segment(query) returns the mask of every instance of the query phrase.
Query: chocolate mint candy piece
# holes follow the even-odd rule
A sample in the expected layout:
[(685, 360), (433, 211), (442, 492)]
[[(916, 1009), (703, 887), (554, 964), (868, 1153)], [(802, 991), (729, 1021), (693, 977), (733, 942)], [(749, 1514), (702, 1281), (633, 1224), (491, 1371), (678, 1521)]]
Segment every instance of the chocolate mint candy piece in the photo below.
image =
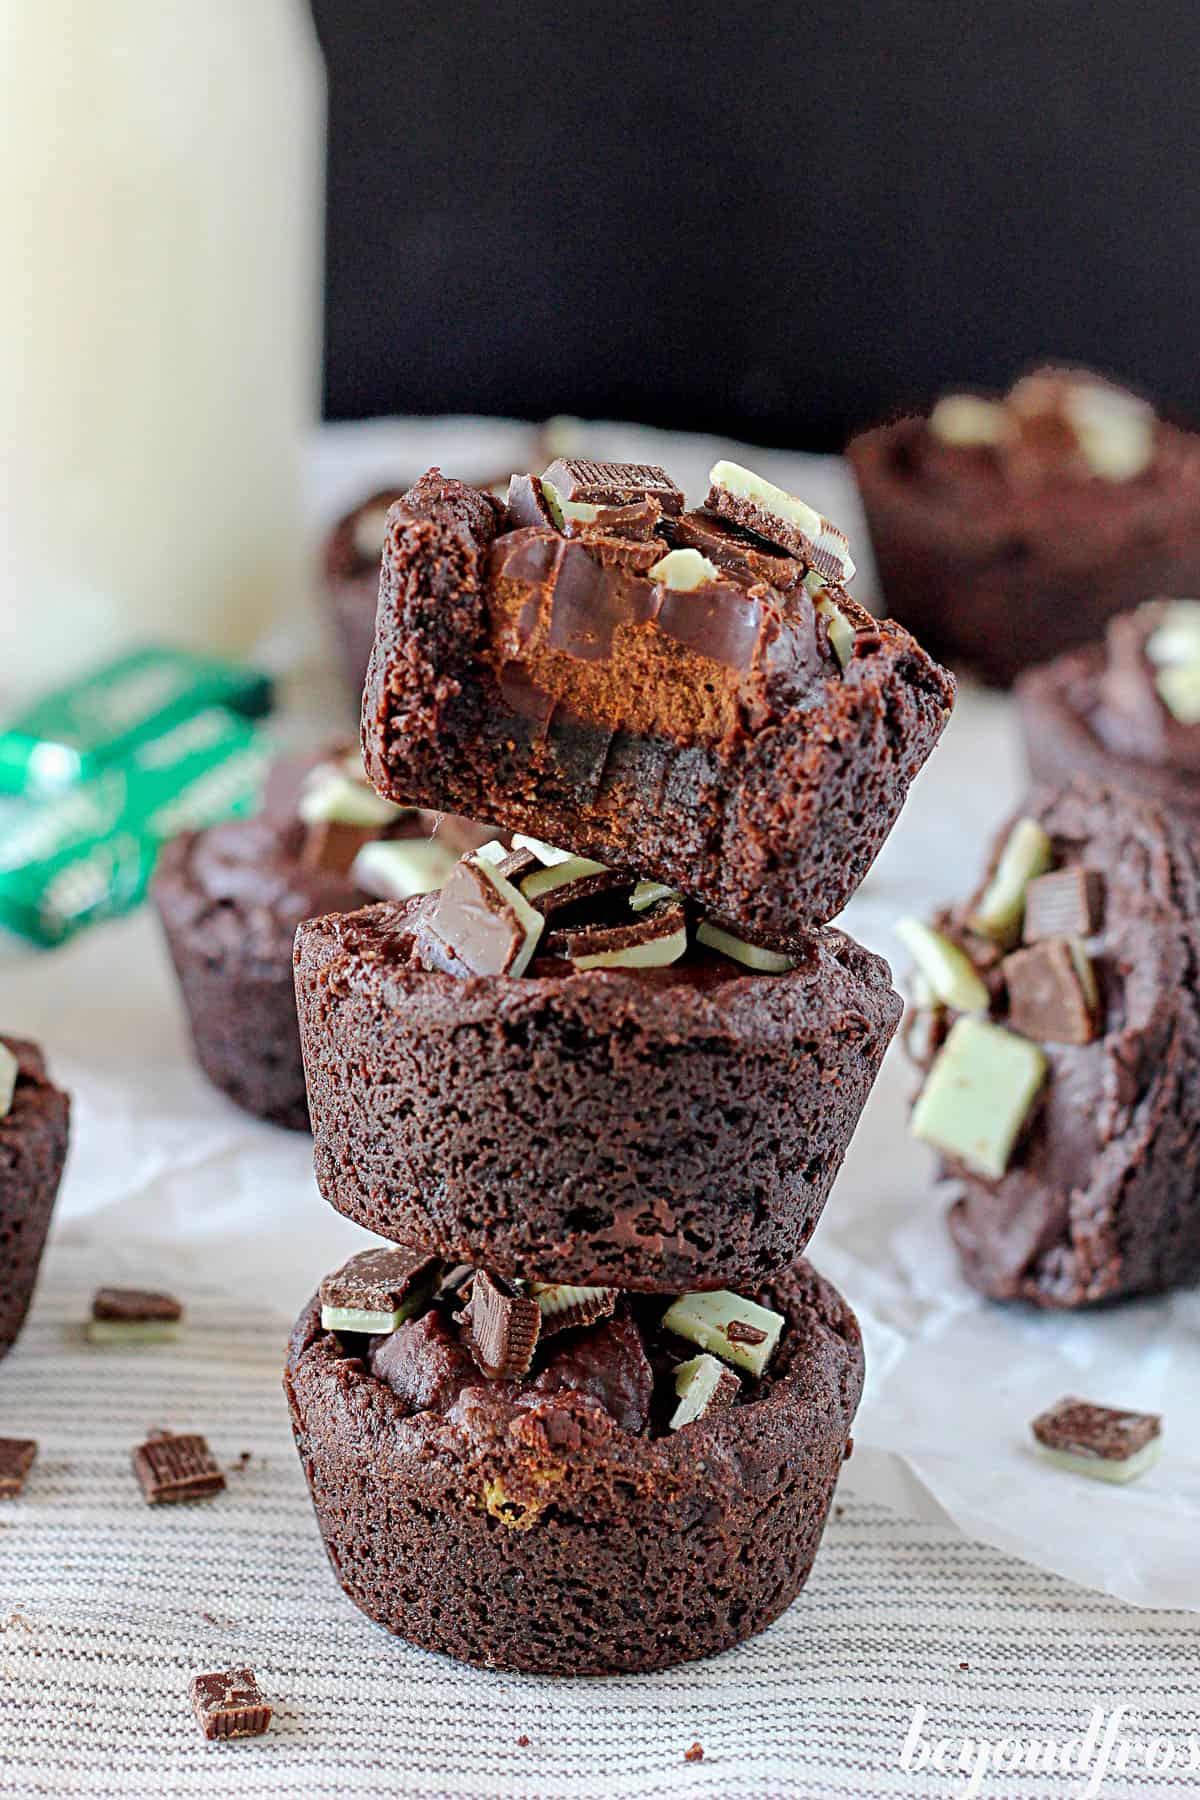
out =
[(1003, 403), (970, 394), (946, 394), (935, 405), (929, 418), (929, 431), (940, 441), (953, 447), (972, 448), (997, 448), (1012, 436), (1015, 429), (1014, 421)]
[(813, 600), (816, 615), (825, 621), (831, 647), (840, 667), (845, 670), (854, 652), (856, 632), (854, 626), (838, 605), (821, 577), (810, 574), (805, 577), (805, 584)]
[(22, 1492), (28, 1474), (36, 1458), (38, 1447), (36, 1440), (0, 1438), (0, 1498), (14, 1498)]
[(548, 867), (564, 863), (572, 858), (573, 852), (547, 844), (541, 840), (526, 834), (514, 833), (512, 839), (513, 847), (529, 850), (541, 864)]
[[(588, 893), (603, 891), (607, 885), (632, 885), (633, 877), (627, 877), (592, 859), (571, 855), (548, 866), (539, 865), (520, 878), (519, 885), (524, 896), (535, 905), (561, 889), (579, 886), (579, 893), (570, 895), (570, 899), (585, 897)], [(600, 881), (600, 887), (581, 886), (581, 883)], [(555, 904), (560, 906), (566, 902), (559, 899)]]
[(375, 1248), (358, 1254), (320, 1284), (322, 1326), (325, 1330), (379, 1334), (389, 1333), (428, 1303), (440, 1278), (442, 1265), (439, 1259), (407, 1249)]
[(646, 911), (629, 923), (590, 926), (551, 932), (547, 944), (548, 954), (566, 957), (579, 969), (657, 967), (669, 965), (685, 954), (687, 947), (686, 913), (679, 903), (666, 903), (658, 908)]
[(679, 899), (678, 891), (664, 883), (651, 880), (638, 880), (629, 899), (630, 908), (636, 912), (642, 912), (662, 901), (674, 901)]
[(755, 535), (717, 516), (700, 511), (685, 513), (667, 525), (673, 548), (694, 548), (720, 569), (743, 574), (785, 592), (802, 584), (804, 572), (803, 564), (790, 554), (773, 548)]
[(1013, 952), (1005, 958), (1002, 967), (1008, 991), (1008, 1022), (1013, 1030), (1032, 1040), (1081, 1045), (1095, 1037), (1097, 993), (1094, 971), (1083, 947), (1073, 940), (1054, 939)]
[(844, 586), (856, 573), (845, 534), (810, 506), (755, 473), (731, 461), (720, 460), (709, 471), (710, 488), (705, 504), (706, 510), (727, 518), (791, 552), (828, 580)]
[(648, 570), (649, 578), (676, 592), (689, 593), (719, 579), (719, 569), (696, 549), (682, 548), (669, 551)]
[(340, 761), (318, 764), (308, 775), (297, 804), (298, 817), (306, 824), (336, 823), (353, 826), (382, 828), (394, 821), (404, 809), (376, 794), (367, 781), (356, 751)]
[(749, 943), (723, 928), (708, 921), (702, 921), (696, 929), (696, 941), (749, 968), (762, 973), (780, 973), (796, 967), (796, 959), (784, 953)]
[(1103, 918), (1104, 886), (1102, 875), (1076, 865), (1035, 878), (1029, 883), (1025, 895), (1023, 938), (1027, 944), (1054, 938), (1087, 938), (1099, 930)]
[(308, 825), (300, 852), (300, 865), (307, 869), (319, 869), (344, 877), (349, 876), (361, 851), (375, 836), (377, 828), (331, 820), (326, 820)]
[(557, 457), (543, 473), (542, 482), (551, 484), (562, 498), (572, 502), (607, 507), (626, 507), (645, 500), (655, 500), (663, 512), (673, 515), (682, 511), (683, 493), (660, 466), (634, 463), (598, 462), (583, 457)]
[(206, 1740), (229, 1739), (263, 1735), (271, 1723), (272, 1709), (259, 1689), (253, 1669), (245, 1667), (194, 1676), (189, 1687), (191, 1703)]
[(558, 525), (539, 480), (530, 474), (513, 474), (510, 479), (506, 500), (504, 530), (509, 531), (530, 527), (557, 529)]
[(389, 507), (386, 503), (365, 506), (354, 521), (351, 536), (354, 550), (359, 559), (365, 563), (379, 563), (386, 539)]
[(528, 1372), (538, 1340), (541, 1324), (541, 1312), (537, 1301), (517, 1292), (507, 1281), (486, 1271), (477, 1271), (471, 1283), (470, 1298), (462, 1316), (462, 1323), (468, 1327), (471, 1353), (480, 1369), (490, 1378), (519, 1378)]
[(422, 920), (420, 930), (438, 940), (471, 974), (521, 976), (531, 961), (545, 922), (542, 916), (492, 862), (474, 855), (455, 864), (430, 912)]
[(1031, 882), (1051, 869), (1053, 858), (1051, 841), (1042, 826), (1032, 818), (1022, 818), (1013, 826), (991, 878), (967, 919), (970, 926), (1003, 947), (1010, 948), (1020, 940), (1027, 890)]
[(1145, 641), (1145, 656), (1157, 671), (1155, 681), (1160, 699), (1178, 723), (1188, 726), (1200, 723), (1200, 601), (1176, 600), (1160, 603), (1159, 622)]
[(0, 1043), (0, 1118), (6, 1117), (11, 1110), (19, 1068), (18, 1059), (5, 1044)]
[(86, 1327), (86, 1335), (93, 1343), (138, 1345), (177, 1341), (180, 1335), (181, 1304), (174, 1296), (154, 1292), (132, 1289), (100, 1288), (94, 1296), (90, 1318)]
[(1110, 1408), (1068, 1396), (1032, 1421), (1031, 1430), (1045, 1457), (1057, 1466), (1092, 1478), (1121, 1483), (1135, 1479), (1158, 1461), (1162, 1449), (1161, 1416)]
[(1043, 1083), (1047, 1062), (1040, 1048), (1023, 1038), (969, 1014), (957, 1018), (927, 1077), (911, 1115), (912, 1134), (985, 1177), (998, 1180), (1005, 1174), (1013, 1147)]
[(903, 918), (894, 927), (896, 935), (910, 952), (935, 1001), (962, 1013), (987, 1012), (989, 1008), (989, 993), (966, 952), (942, 933), (913, 918)]
[(674, 1301), (663, 1316), (663, 1327), (729, 1363), (742, 1367), (756, 1377), (761, 1377), (776, 1347), (784, 1322), (782, 1315), (725, 1289), (682, 1296)]
[(205, 1438), (199, 1434), (155, 1435), (133, 1452), (133, 1467), (148, 1504), (178, 1503), (208, 1496), (225, 1488), (225, 1477), (211, 1455)]
[(1094, 380), (1076, 379), (1067, 383), (1061, 404), (1091, 473), (1104, 480), (1121, 483), (1135, 478), (1147, 468), (1155, 455), (1156, 421), (1153, 409), (1138, 397), (1108, 383)]
[(402, 839), (372, 839), (363, 844), (353, 859), (350, 874), (355, 885), (364, 892), (378, 898), (400, 900), (438, 890), (458, 860), (454, 849), (435, 838), (414, 837)]
[(619, 1290), (615, 1288), (529, 1282), (529, 1292), (537, 1302), (541, 1316), (541, 1335), (548, 1336), (567, 1329), (589, 1325), (614, 1312)]
[(668, 1423), (668, 1430), (676, 1430), (711, 1411), (724, 1409), (735, 1403), (741, 1392), (741, 1383), (736, 1373), (713, 1356), (703, 1353), (676, 1366), (674, 1371), (675, 1387), (678, 1403)]

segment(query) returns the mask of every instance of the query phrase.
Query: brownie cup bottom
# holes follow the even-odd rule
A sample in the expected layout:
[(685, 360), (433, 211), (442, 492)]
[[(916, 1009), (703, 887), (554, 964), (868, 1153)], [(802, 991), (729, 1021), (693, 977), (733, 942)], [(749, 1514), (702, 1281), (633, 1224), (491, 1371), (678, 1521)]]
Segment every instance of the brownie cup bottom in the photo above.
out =
[(716, 1653), (761, 1631), (797, 1597), (815, 1558), (862, 1387), (863, 1355), (857, 1321), (837, 1292), (801, 1260), (758, 1294), (787, 1320), (775, 1356), (754, 1397), (661, 1435), (629, 1432), (588, 1394), (569, 1389), (508, 1402), (488, 1391), (482, 1375), (445, 1410), (412, 1411), (365, 1361), (365, 1341), (323, 1331), (316, 1299), (303, 1312), (292, 1337), (285, 1379), (295, 1437), (332, 1567), (347, 1596), (370, 1618), (417, 1645), (490, 1667), (564, 1676), (649, 1671)]
[(40, 1051), (31, 1043), (11, 1038), (0, 1039), (18, 1059), (18, 1077), (10, 1111), (0, 1119), (0, 1357), (8, 1353), (22, 1329), (34, 1289), (67, 1151), (69, 1119), (69, 1097), (49, 1081)]

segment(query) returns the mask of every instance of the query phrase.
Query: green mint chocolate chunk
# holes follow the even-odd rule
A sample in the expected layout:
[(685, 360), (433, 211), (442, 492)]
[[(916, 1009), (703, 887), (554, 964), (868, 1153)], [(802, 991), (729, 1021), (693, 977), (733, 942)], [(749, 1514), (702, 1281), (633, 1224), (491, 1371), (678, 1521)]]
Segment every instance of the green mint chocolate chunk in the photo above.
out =
[(19, 1068), (18, 1059), (5, 1044), (0, 1043), (0, 1118), (6, 1117), (11, 1110)]
[(402, 1306), (389, 1311), (360, 1309), (322, 1304), (321, 1313), (322, 1328), (329, 1331), (378, 1335), (388, 1334), (396, 1330), (411, 1311), (410, 1307)]
[[(533, 870), (519, 882), (521, 891), (528, 900), (533, 901), (564, 886), (593, 875), (607, 873), (607, 865), (581, 856), (570, 855)], [(533, 846), (524, 840), (520, 847), (531, 849), (536, 856), (540, 853)]]
[(743, 1368), (758, 1378), (762, 1375), (776, 1347), (784, 1322), (782, 1315), (728, 1290), (683, 1295), (674, 1301), (663, 1316), (663, 1327), (727, 1362)]
[(639, 880), (630, 895), (629, 902), (631, 909), (637, 912), (641, 912), (662, 901), (673, 901), (679, 898), (678, 892), (665, 883), (651, 880)]
[(1045, 1079), (1046, 1058), (1038, 1046), (1002, 1028), (970, 1015), (957, 1018), (927, 1077), (912, 1113), (912, 1134), (985, 1178), (998, 1180), (1006, 1173), (1013, 1147)]
[(1048, 1463), (1064, 1471), (1091, 1479), (1120, 1484), (1131, 1482), (1149, 1471), (1160, 1459), (1163, 1449), (1163, 1438), (1156, 1437), (1130, 1456), (1117, 1459), (1037, 1445), (1037, 1453)]
[(370, 787), (361, 771), (356, 773), (343, 764), (321, 764), (312, 770), (300, 795), (297, 808), (300, 817), (307, 825), (326, 822), (368, 827), (385, 826), (397, 817), (402, 809), (379, 795)]
[(546, 867), (564, 863), (571, 859), (573, 853), (548, 844), (537, 838), (526, 834), (514, 833), (512, 839), (513, 849), (527, 849)]
[(1030, 882), (1048, 871), (1053, 865), (1053, 850), (1049, 836), (1038, 822), (1030, 818), (1021, 818), (1012, 828), (993, 875), (967, 921), (971, 926), (1003, 947), (1011, 947), (1019, 940), (1024, 912), (1025, 892)]
[(688, 547), (671, 550), (649, 569), (648, 578), (678, 592), (692, 592), (719, 579), (719, 570), (696, 549)]
[(741, 1387), (737, 1373), (706, 1352), (676, 1366), (674, 1373), (677, 1404), (668, 1423), (668, 1429), (673, 1431), (703, 1416), (709, 1411), (722, 1409), (733, 1404), (740, 1395)]
[(988, 1012), (989, 992), (965, 951), (942, 933), (911, 917), (899, 920), (894, 927), (896, 935), (910, 952), (933, 1000), (962, 1013)]
[(696, 931), (697, 941), (752, 970), (765, 973), (780, 973), (796, 967), (796, 959), (784, 953), (749, 943), (723, 928), (708, 921), (701, 921)]
[(356, 854), (351, 870), (352, 881), (365, 892), (382, 899), (402, 900), (439, 889), (458, 859), (454, 851), (438, 839), (413, 838), (409, 839), (374, 840), (364, 845)]

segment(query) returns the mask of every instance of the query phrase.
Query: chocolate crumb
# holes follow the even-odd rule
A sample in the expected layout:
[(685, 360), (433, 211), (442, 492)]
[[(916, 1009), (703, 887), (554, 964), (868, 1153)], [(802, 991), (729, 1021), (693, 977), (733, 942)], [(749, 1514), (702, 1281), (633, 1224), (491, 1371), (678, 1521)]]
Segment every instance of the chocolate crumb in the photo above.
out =
[(516, 1741), (518, 1746), (523, 1748), (529, 1746), (531, 1741), (528, 1735), (524, 1734), (519, 1735)]
[(9, 1498), (20, 1495), (37, 1454), (38, 1446), (36, 1440), (0, 1438), (0, 1497)]
[(704, 1757), (704, 1751), (700, 1742), (696, 1740), (684, 1754), (684, 1760), (688, 1763), (698, 1763), (702, 1761)]
[(766, 1341), (767, 1333), (758, 1327), (736, 1318), (726, 1325), (725, 1334), (729, 1342), (756, 1345)]
[(966, 1661), (961, 1661), (958, 1666), (960, 1671), (969, 1671), (969, 1665)]

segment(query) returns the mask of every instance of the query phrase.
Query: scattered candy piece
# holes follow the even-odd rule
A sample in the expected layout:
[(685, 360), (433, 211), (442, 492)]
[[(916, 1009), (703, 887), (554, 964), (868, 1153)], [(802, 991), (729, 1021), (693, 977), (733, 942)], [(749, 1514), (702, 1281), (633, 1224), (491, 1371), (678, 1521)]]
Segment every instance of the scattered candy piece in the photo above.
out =
[(1037, 1045), (1011, 1032), (969, 1014), (957, 1019), (930, 1070), (912, 1113), (912, 1134), (988, 1178), (1000, 1180), (1006, 1170), (1013, 1147), (1045, 1078), (1046, 1058)]
[(713, 1410), (720, 1410), (733, 1404), (741, 1393), (741, 1383), (735, 1372), (711, 1354), (703, 1353), (678, 1365), (674, 1372), (678, 1403), (669, 1421), (668, 1429), (676, 1430)]
[(86, 1325), (86, 1335), (93, 1343), (138, 1345), (177, 1341), (180, 1335), (181, 1304), (174, 1296), (151, 1291), (105, 1287), (97, 1290), (92, 1301), (91, 1316)]
[(37, 1455), (38, 1445), (35, 1440), (7, 1438), (0, 1438), (0, 1498), (15, 1498), (21, 1493)]
[(723, 1359), (744, 1368), (756, 1377), (761, 1377), (777, 1344), (784, 1322), (782, 1315), (727, 1290), (682, 1295), (674, 1301), (663, 1316), (663, 1327)]
[(1057, 1467), (1095, 1479), (1118, 1483), (1130, 1482), (1151, 1468), (1163, 1452), (1162, 1421), (1159, 1415), (1114, 1409), (1068, 1396), (1033, 1420), (1031, 1429), (1044, 1457)]
[(503, 1278), (482, 1270), (476, 1272), (471, 1283), (470, 1298), (460, 1320), (469, 1328), (471, 1352), (481, 1370), (490, 1378), (518, 1378), (528, 1372), (540, 1334), (541, 1312), (537, 1301), (518, 1292)]
[(1034, 878), (1026, 888), (1023, 937), (1027, 944), (1057, 938), (1087, 938), (1099, 930), (1103, 915), (1104, 895), (1103, 877), (1097, 872), (1074, 865)]
[(205, 1738), (210, 1741), (264, 1735), (270, 1724), (273, 1711), (258, 1687), (254, 1670), (245, 1667), (194, 1676), (190, 1685), (191, 1703)]
[(212, 1457), (206, 1439), (200, 1434), (160, 1434), (152, 1437), (132, 1453), (133, 1468), (149, 1505), (186, 1502), (213, 1494), (225, 1488), (225, 1476)]

